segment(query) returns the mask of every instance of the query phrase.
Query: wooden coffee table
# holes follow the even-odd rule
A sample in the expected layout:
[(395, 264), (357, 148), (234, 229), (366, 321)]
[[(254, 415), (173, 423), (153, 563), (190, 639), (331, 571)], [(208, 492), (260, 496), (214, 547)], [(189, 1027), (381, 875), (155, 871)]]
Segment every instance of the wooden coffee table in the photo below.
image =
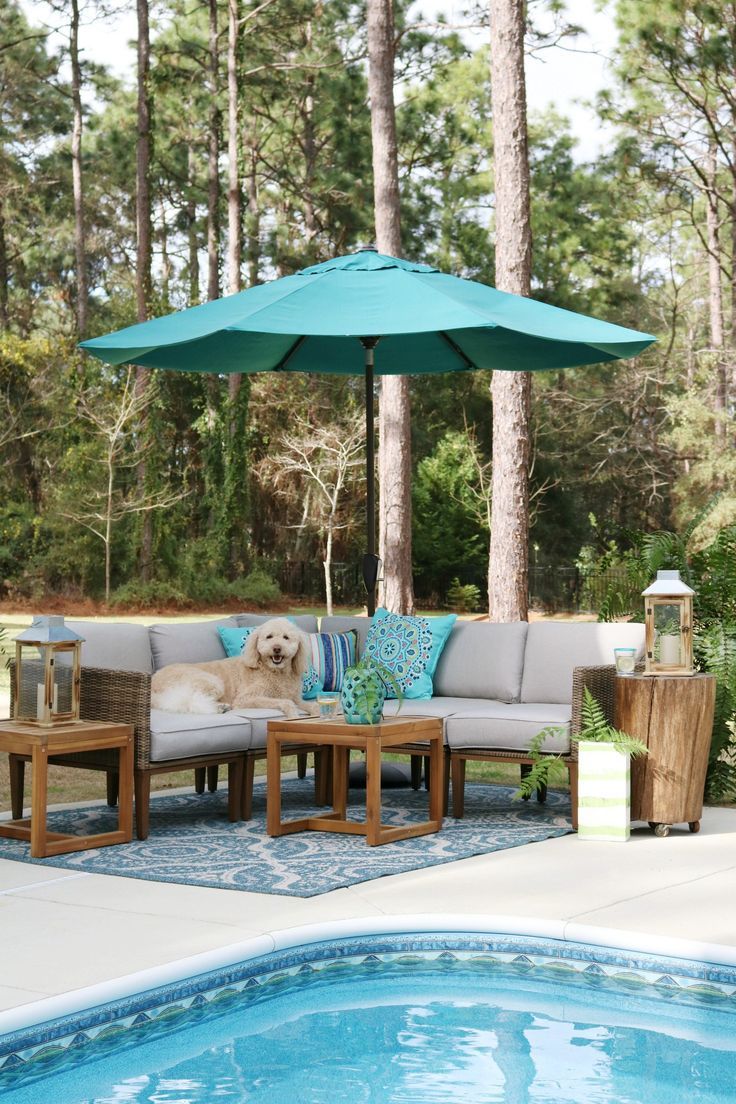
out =
[[(279, 836), (305, 830), (325, 831), (365, 835), (367, 843), (373, 846), (439, 831), (442, 825), (444, 791), (443, 735), (441, 719), (406, 716), (386, 719), (375, 725), (355, 725), (346, 723), (343, 718), (313, 718), (268, 721), (267, 746), (267, 831), (270, 836)], [(312, 745), (316, 748), (333, 747), (333, 773), (332, 812), (288, 821), (281, 820), (281, 756), (288, 753), (295, 743)], [(381, 823), (381, 753), (388, 749), (412, 755), (429, 756), (431, 784), (429, 796), (429, 820), (408, 825), (388, 826)], [(354, 748), (366, 754), (366, 820), (362, 822), (347, 819), (348, 769), (349, 753)]]
[[(79, 721), (56, 725), (47, 728), (0, 719), (0, 752), (9, 752), (11, 767), (11, 786), (14, 778), (21, 779), (24, 760), (30, 759), (32, 766), (32, 795), (31, 818), (0, 822), (0, 836), (31, 841), (31, 858), (42, 858), (64, 853), (129, 842), (132, 838), (133, 804), (133, 726), (129, 724)], [(118, 830), (84, 836), (47, 832), (47, 775), (49, 758), (108, 748), (119, 748)]]

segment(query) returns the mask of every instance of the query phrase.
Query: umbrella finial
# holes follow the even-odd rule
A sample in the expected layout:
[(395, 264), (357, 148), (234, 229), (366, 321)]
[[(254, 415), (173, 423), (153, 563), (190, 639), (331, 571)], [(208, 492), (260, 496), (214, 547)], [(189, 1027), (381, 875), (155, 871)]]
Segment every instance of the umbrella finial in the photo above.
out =
[(366, 243), (358, 243), (356, 248), (356, 252), (372, 252), (376, 253), (378, 252), (376, 244), (372, 242), (368, 242)]

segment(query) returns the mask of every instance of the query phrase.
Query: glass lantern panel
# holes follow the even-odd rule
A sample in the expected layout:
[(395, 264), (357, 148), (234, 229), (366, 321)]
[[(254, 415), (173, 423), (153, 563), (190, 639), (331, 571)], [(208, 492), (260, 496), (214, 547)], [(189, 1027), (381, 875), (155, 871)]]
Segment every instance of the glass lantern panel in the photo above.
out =
[(24, 647), (20, 650), (20, 678), (19, 715), (37, 718), (39, 702), (42, 702), (45, 682), (45, 648), (33, 646)]
[(681, 617), (682, 606), (677, 603), (658, 603), (653, 606), (655, 635), (654, 658), (658, 663), (669, 666), (680, 666), (682, 662)]

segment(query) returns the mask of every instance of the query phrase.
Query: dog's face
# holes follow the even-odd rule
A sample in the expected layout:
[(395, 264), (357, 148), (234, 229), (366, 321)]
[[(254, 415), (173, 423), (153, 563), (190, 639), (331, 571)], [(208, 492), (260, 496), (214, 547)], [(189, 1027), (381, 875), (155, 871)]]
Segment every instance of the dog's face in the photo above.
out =
[(306, 671), (308, 659), (307, 642), (303, 633), (292, 623), (283, 617), (268, 621), (254, 630), (248, 638), (243, 656), (246, 665), (253, 667), (262, 665), (272, 670), (295, 670), (302, 674)]

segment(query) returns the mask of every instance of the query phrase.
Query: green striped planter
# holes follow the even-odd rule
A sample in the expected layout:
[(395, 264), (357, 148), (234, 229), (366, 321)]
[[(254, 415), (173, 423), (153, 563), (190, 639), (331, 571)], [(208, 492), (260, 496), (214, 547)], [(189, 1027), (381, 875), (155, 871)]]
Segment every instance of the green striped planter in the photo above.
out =
[(578, 835), (580, 839), (625, 842), (630, 838), (630, 754), (619, 750), (613, 742), (581, 741), (579, 745), (578, 774)]

